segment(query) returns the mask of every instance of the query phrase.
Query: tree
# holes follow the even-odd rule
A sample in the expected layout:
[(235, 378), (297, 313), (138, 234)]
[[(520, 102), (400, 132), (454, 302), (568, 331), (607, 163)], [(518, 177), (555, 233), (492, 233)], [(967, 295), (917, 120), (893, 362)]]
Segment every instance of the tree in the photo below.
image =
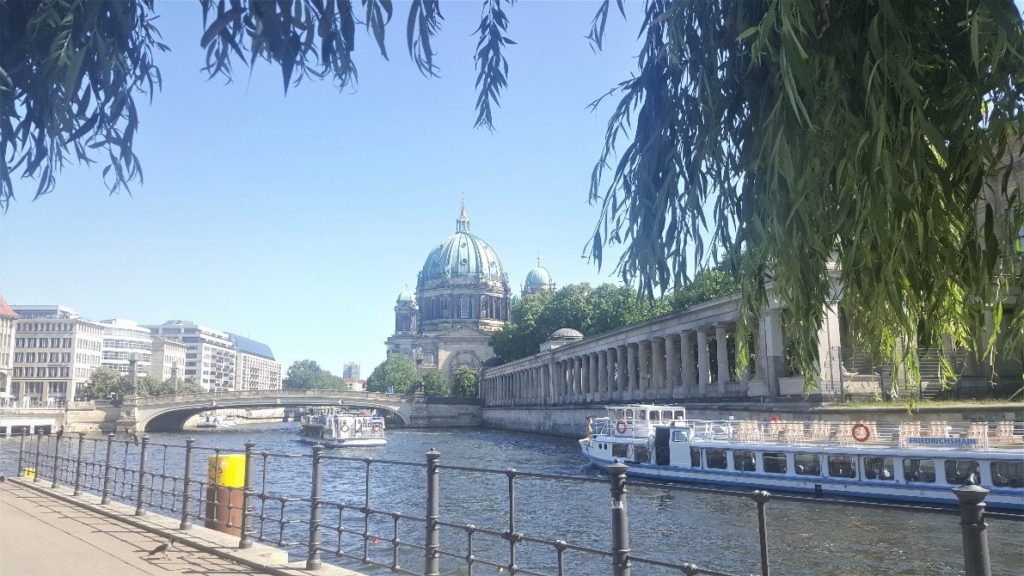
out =
[(458, 397), (466, 397), (473, 398), (478, 397), (478, 391), (479, 375), (477, 371), (468, 366), (461, 366), (455, 371), (454, 378), (454, 383), (452, 391), (452, 395)]
[[(626, 249), (616, 268), (627, 283), (636, 281), (645, 293), (685, 284), (691, 268), (724, 250), (741, 282), (744, 303), (741, 335), (753, 325), (771, 293), (786, 303), (795, 364), (810, 380), (816, 372), (817, 334), (825, 307), (833, 304), (832, 268), (842, 273), (842, 299), (850, 326), (878, 355), (894, 356), (899, 341), (941, 349), (944, 335), (959, 345), (986, 348), (989, 343), (970, 336), (984, 307), (1000, 307), (1009, 287), (1024, 285), (1019, 259), (1006, 258), (1014, 232), (1024, 226), (1024, 200), (1007, 185), (1012, 164), (1020, 162), (1024, 97), (1024, 25), (1011, 0), (937, 3), (848, 0), (782, 2), (737, 0), (682, 2), (646, 0), (641, 33), (644, 43), (635, 74), (610, 93), (621, 98), (609, 123), (604, 151), (592, 175), (591, 200), (603, 208), (590, 250), (600, 264), (605, 243), (623, 243)], [(596, 18), (592, 38), (599, 47), (605, 22)], [(1024, 307), (1018, 307), (1012, 326), (1023, 327)]]
[[(1024, 197), (1009, 191), (1009, 170), (1020, 161), (1024, 97), (1024, 26), (1012, 0), (974, 0), (938, 3), (883, 0), (644, 0), (639, 36), (645, 40), (635, 72), (606, 96), (620, 98), (609, 121), (605, 145), (592, 174), (590, 198), (603, 209), (589, 249), (600, 267), (606, 243), (623, 243), (626, 250), (616, 266), (624, 281), (647, 295), (683, 285), (720, 250), (727, 255), (744, 291), (741, 333), (749, 330), (771, 293), (787, 304), (795, 363), (809, 378), (815, 373), (818, 327), (833, 295), (830, 272), (841, 270), (848, 325), (879, 354), (893, 354), (899, 341), (940, 347), (944, 336), (961, 346), (984, 349), (997, 339), (976, 337), (979, 315), (991, 308), (998, 317), (1009, 289), (1024, 285), (1020, 258), (1004, 258), (1024, 222)], [(6, 210), (13, 195), (12, 172), (38, 180), (37, 196), (53, 190), (56, 175), (72, 152), (79, 162), (91, 163), (94, 150), (108, 158), (102, 175), (113, 193), (143, 174), (131, 147), (138, 123), (134, 97), (152, 94), (161, 84), (153, 53), (161, 50), (152, 0), (118, 2), (0, 2), (0, 208)], [(304, 78), (329, 78), (343, 90), (357, 80), (353, 51), (357, 19), (364, 23), (385, 58), (385, 31), (394, 14), (390, 1), (366, 0), (359, 18), (348, 1), (233, 2), (202, 0), (207, 74), (230, 79), (236, 63), (249, 68), (264, 60), (280, 68), (285, 89)], [(485, 0), (477, 33), (477, 126), (493, 128), (492, 110), (507, 83), (508, 0)], [(423, 75), (438, 75), (431, 44), (443, 20), (437, 0), (412, 1), (405, 29), (409, 54)], [(588, 36), (595, 49), (601, 49), (611, 0), (602, 0)], [(1024, 340), (1024, 307), (1018, 306), (1008, 323), (1011, 339)]]
[(424, 392), (427, 396), (437, 396), (441, 397), (450, 395), (450, 385), (447, 377), (438, 370), (428, 370), (422, 376), (422, 380)]
[(367, 391), (382, 392), (392, 392), (398, 394), (403, 394), (409, 391), (416, 379), (416, 371), (412, 361), (399, 354), (389, 354), (386, 360), (374, 368), (367, 381), (366, 386)]
[(202, 387), (189, 380), (175, 382), (171, 379), (161, 381), (156, 376), (149, 375), (138, 380), (137, 385), (138, 390), (137, 393), (141, 396), (155, 396), (179, 394), (190, 394), (203, 392)]
[(307, 359), (294, 362), (288, 369), (287, 374), (282, 383), (283, 389), (296, 390), (329, 389), (340, 390), (347, 388), (340, 377), (334, 375), (329, 371), (322, 369), (316, 361)]
[(87, 400), (120, 400), (133, 392), (127, 376), (112, 368), (102, 366), (94, 369), (86, 385), (84, 393)]

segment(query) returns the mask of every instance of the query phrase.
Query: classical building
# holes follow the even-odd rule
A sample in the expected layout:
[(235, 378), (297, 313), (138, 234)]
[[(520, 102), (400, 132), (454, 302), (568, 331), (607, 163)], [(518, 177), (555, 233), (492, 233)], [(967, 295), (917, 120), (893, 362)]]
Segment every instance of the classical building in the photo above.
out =
[(16, 321), (18, 316), (0, 294), (0, 406), (6, 405), (12, 398), (10, 391), (10, 385), (13, 365)]
[(134, 360), (135, 377), (140, 378), (145, 377), (151, 373), (150, 369), (152, 348), (152, 337), (148, 328), (143, 327), (132, 321), (120, 319), (102, 320), (103, 329), (102, 366), (111, 368), (123, 374), (129, 375)]
[(25, 403), (60, 404), (79, 397), (93, 370), (101, 365), (104, 325), (83, 319), (71, 308), (53, 305), (13, 306), (13, 311), (18, 315), (15, 338), (12, 382), (10, 393), (15, 400)]
[(281, 364), (275, 360), (272, 351), (268, 345), (228, 332), (231, 343), (235, 350), (236, 361), (234, 390), (278, 390), (282, 388), (282, 375)]
[(470, 232), (470, 220), (463, 206), (456, 224), (456, 231), (430, 251), (418, 276), (415, 294), (407, 290), (399, 294), (395, 307), (395, 332), (386, 342), (388, 354), (400, 354), (415, 362), (418, 372), (436, 369), (450, 376), (462, 365), (478, 369), (494, 354), (489, 344), (491, 334), (501, 328), (509, 320), (511, 295), (508, 279), (497, 254), (487, 242)]
[(184, 378), (198, 384), (206, 391), (227, 391), (235, 389), (236, 353), (229, 334), (221, 331), (187, 321), (173, 320), (160, 325), (148, 327), (153, 335), (183, 343), (187, 349), (185, 359)]

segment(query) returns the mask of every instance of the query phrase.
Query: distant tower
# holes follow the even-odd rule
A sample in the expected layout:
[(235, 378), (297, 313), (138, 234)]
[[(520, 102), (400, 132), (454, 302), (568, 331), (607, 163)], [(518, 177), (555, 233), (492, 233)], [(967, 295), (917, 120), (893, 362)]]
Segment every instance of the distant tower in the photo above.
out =
[(395, 311), (395, 333), (399, 335), (410, 335), (417, 333), (417, 323), (419, 311), (415, 296), (411, 291), (405, 288), (398, 296), (396, 300)]
[(360, 379), (360, 364), (355, 362), (349, 362), (344, 364), (343, 371), (343, 381), (352, 381)]
[(537, 261), (537, 266), (528, 273), (524, 284), (522, 288), (522, 296), (544, 292), (554, 292), (556, 287), (552, 279), (549, 271), (541, 265), (541, 258), (538, 254)]

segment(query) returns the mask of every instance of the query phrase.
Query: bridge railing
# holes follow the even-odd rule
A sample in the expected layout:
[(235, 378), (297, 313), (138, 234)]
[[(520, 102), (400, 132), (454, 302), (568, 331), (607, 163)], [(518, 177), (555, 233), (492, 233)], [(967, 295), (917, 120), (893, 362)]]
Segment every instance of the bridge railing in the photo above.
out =
[[(431, 576), (458, 572), (472, 575), (476, 569), (534, 576), (608, 573), (629, 576), (634, 568), (647, 574), (734, 576), (707, 564), (670, 558), (672, 545), (662, 546), (656, 557), (639, 555), (630, 546), (626, 465), (611, 464), (607, 478), (559, 475), (441, 463), (441, 454), (431, 449), (420, 462), (327, 455), (319, 444), (300, 454), (259, 451), (254, 443), (246, 442), (244, 480), (241, 486), (221, 486), (202, 474), (209, 456), (223, 456), (223, 448), (198, 446), (191, 437), (182, 445), (154, 443), (147, 437), (90, 437), (80, 434), (21, 435), (18, 456), (18, 475), (31, 469), (34, 482), (73, 487), (75, 496), (87, 491), (100, 496), (103, 505), (115, 500), (135, 507), (136, 516), (152, 510), (179, 519), (181, 530), (200, 522), (238, 535), (240, 549), (258, 541), (286, 549), (305, 559), (307, 570), (320, 569), (323, 559), (386, 568), (395, 573)], [(592, 491), (593, 502), (610, 502), (608, 509), (596, 506), (576, 511), (575, 522), (608, 523), (612, 538), (603, 546), (529, 532), (530, 495), (553, 490)], [(870, 504), (796, 496), (774, 496), (764, 491), (738, 492), (673, 484), (655, 484), (659, 489), (698, 492), (736, 498), (733, 514), (749, 516), (749, 525), (757, 535), (757, 546), (750, 551), (749, 566), (764, 576), (771, 574), (767, 522), (770, 502), (776, 500), (948, 513), (952, 510), (890, 504)], [(967, 576), (990, 575), (985, 518), (1020, 519), (1016, 515), (985, 512), (983, 488), (964, 487), (953, 490), (958, 495)], [(449, 494), (445, 510), (441, 508), (442, 470), (445, 478), (462, 475), (496, 487), (484, 503)], [(419, 487), (395, 482), (397, 468), (423, 471)], [(387, 493), (389, 509), (379, 503)], [(568, 521), (563, 528), (579, 535)]]
[(321, 390), (280, 390), (250, 390), (161, 395), (153, 396), (140, 396), (130, 395), (125, 397), (125, 403), (141, 406), (155, 404), (178, 403), (201, 401), (214, 402), (221, 400), (261, 397), (298, 398), (325, 398), (391, 401), (404, 399), (404, 396), (380, 392)]

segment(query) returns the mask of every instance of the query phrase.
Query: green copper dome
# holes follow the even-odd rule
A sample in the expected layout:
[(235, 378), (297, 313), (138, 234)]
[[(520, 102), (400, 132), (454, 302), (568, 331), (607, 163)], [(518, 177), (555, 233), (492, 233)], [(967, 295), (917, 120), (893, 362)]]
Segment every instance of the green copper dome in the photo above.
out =
[(462, 278), (472, 278), (482, 281), (506, 282), (506, 276), (497, 254), (485, 241), (469, 232), (469, 221), (464, 208), (457, 222), (457, 232), (443, 241), (430, 252), (419, 275), (419, 282), (424, 282), (441, 279)]
[(552, 283), (550, 272), (544, 266), (538, 266), (529, 272), (526, 277), (525, 283), (528, 287), (545, 288), (551, 285)]

